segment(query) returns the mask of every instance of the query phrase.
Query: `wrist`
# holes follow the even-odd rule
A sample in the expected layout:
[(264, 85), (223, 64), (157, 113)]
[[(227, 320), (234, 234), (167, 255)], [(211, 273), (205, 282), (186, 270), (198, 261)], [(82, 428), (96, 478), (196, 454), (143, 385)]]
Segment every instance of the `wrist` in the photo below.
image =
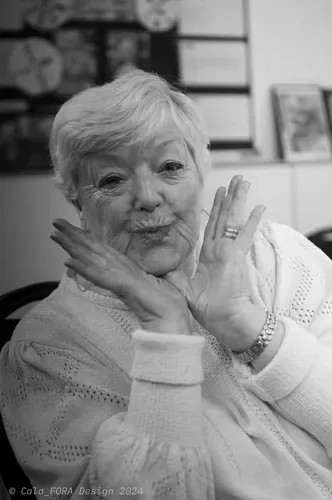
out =
[(146, 325), (143, 325), (145, 330), (152, 331), (156, 333), (169, 334), (192, 335), (189, 317), (187, 318), (183, 315), (170, 315), (167, 317), (161, 318), (152, 322)]
[(238, 314), (233, 316), (230, 321), (230, 328), (232, 332), (234, 332), (231, 338), (232, 345), (226, 346), (238, 352), (244, 351), (253, 344), (259, 335), (263, 328), (266, 320), (266, 311), (258, 306), (251, 304), (244, 307)]
[(279, 349), (282, 343), (284, 336), (285, 332), (283, 323), (279, 321), (275, 332), (271, 340), (266, 348), (258, 358), (252, 362), (253, 367), (255, 372), (257, 373), (264, 369), (272, 360), (275, 356)]

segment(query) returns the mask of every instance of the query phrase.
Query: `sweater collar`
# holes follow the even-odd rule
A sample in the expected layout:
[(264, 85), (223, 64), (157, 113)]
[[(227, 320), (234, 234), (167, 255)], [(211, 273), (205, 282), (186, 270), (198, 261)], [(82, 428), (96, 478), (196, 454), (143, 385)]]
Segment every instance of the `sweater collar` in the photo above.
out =
[(105, 293), (100, 293), (93, 291), (88, 290), (84, 291), (80, 290), (77, 285), (72, 271), (68, 269), (64, 273), (62, 277), (60, 282), (59, 287), (65, 289), (72, 294), (77, 296), (89, 302), (92, 302), (108, 308), (116, 309), (129, 310), (129, 307), (120, 299), (116, 295), (111, 292), (105, 290)]

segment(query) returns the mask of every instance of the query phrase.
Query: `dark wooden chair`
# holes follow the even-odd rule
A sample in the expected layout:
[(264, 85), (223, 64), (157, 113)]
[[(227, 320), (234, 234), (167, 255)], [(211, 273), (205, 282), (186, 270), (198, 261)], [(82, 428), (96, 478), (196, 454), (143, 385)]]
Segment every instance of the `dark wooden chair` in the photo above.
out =
[(328, 227), (316, 231), (311, 233), (306, 237), (319, 248), (331, 259), (332, 259), (332, 227)]
[[(9, 292), (0, 297), (0, 351), (6, 343), (10, 341), (12, 334), (20, 319), (8, 317), (23, 307), (46, 298), (58, 285), (59, 283), (55, 281), (50, 281), (32, 284)], [(10, 488), (15, 488), (15, 493), (11, 494), (11, 498), (22, 498), (21, 494), (22, 488), (31, 489), (31, 485), (27, 477), (17, 461), (6, 434), (2, 418), (0, 418), (0, 475), (8, 492)], [(35, 495), (29, 495), (29, 499), (35, 499)]]

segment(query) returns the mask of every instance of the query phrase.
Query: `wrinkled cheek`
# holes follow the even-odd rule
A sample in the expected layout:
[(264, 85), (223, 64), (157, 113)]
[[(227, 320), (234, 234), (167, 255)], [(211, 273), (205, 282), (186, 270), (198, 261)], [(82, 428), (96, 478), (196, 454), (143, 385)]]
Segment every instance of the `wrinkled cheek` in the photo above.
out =
[(178, 230), (180, 234), (188, 243), (191, 249), (194, 247), (199, 236), (200, 223), (201, 205), (201, 194), (198, 190), (194, 190), (191, 192), (184, 193), (183, 204), (178, 214), (179, 223), (178, 224)]
[(114, 239), (120, 233), (124, 223), (126, 211), (125, 207), (118, 204), (115, 209), (113, 200), (110, 196), (100, 193), (100, 192), (95, 194), (93, 198), (90, 200), (87, 208), (88, 218), (91, 222), (91, 229), (95, 237), (100, 241), (106, 244), (111, 244)]

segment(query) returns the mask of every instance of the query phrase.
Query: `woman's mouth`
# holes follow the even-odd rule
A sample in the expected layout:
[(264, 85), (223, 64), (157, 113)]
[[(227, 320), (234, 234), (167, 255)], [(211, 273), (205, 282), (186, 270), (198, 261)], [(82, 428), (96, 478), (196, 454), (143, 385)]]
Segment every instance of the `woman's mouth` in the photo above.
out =
[(168, 237), (169, 233), (171, 229), (171, 225), (166, 225), (168, 226), (158, 226), (143, 228), (135, 232), (139, 235), (139, 236), (147, 241), (161, 241)]
[(159, 226), (152, 226), (138, 229), (136, 232), (140, 234), (149, 233), (164, 232), (170, 228), (170, 225), (165, 225), (161, 226), (161, 225)]

